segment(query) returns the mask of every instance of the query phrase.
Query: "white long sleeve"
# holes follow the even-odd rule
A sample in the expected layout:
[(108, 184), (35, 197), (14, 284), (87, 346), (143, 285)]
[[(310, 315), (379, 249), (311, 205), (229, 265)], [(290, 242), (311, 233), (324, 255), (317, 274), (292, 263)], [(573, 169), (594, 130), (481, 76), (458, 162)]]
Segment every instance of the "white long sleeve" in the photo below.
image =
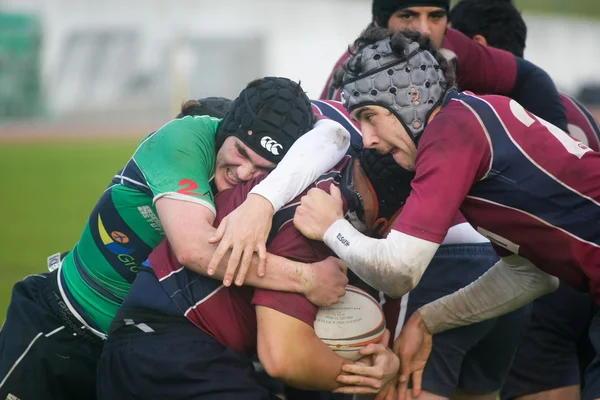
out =
[(250, 193), (258, 194), (270, 201), (276, 212), (296, 197), (320, 176), (335, 166), (345, 156), (350, 144), (350, 134), (340, 123), (330, 120), (319, 120), (311, 131), (306, 133), (295, 142), (275, 169), (260, 183), (252, 189)]
[(502, 259), (477, 280), (460, 290), (421, 307), (419, 311), (427, 327), (432, 334), (438, 333), (446, 330), (475, 323), (502, 315), (518, 308), (545, 294), (550, 293), (556, 290), (559, 282), (557, 278), (542, 271), (527, 260), (517, 255), (513, 255)]
[(349, 267), (358, 277), (374, 288), (394, 298), (401, 297), (416, 286), (438, 248), (439, 244), (414, 237), (394, 230), (384, 239), (375, 239), (365, 236), (359, 232), (347, 221), (339, 218), (324, 234), (324, 241)]

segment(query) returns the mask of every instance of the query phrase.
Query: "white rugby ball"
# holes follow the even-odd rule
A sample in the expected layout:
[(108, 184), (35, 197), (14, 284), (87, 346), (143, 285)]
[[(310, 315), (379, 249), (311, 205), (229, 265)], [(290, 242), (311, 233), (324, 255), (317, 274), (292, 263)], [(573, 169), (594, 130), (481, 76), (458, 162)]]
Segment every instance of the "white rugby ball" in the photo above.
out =
[(338, 355), (349, 360), (356, 360), (361, 357), (359, 351), (371, 343), (376, 343), (380, 341), (386, 328), (383, 310), (376, 300), (366, 292), (354, 286), (346, 285), (346, 293), (337, 304), (327, 307), (320, 307), (314, 323), (314, 328), (316, 335)]

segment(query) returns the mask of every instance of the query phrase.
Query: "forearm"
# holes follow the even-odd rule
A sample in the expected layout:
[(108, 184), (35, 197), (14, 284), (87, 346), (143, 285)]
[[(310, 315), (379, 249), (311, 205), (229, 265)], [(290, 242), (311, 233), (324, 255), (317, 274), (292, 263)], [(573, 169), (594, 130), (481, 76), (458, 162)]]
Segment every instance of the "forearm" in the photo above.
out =
[[(303, 293), (312, 271), (311, 264), (307, 264), (290, 260), (279, 256), (267, 253), (267, 269), (268, 273), (261, 277), (258, 274), (258, 256), (254, 253), (244, 284), (246, 285), (270, 290)], [(207, 268), (213, 254), (216, 249), (216, 245), (209, 245), (206, 240), (206, 244), (203, 249), (198, 249), (197, 256), (184, 266), (202, 275), (221, 281), (224, 277), (231, 252), (226, 253), (213, 275), (208, 275)]]
[(288, 355), (290, 360), (294, 360), (288, 374), (279, 377), (286, 385), (305, 390), (326, 391), (330, 391), (341, 386), (336, 380), (337, 377), (341, 372), (342, 365), (352, 363), (338, 356), (313, 334), (311, 337), (307, 337), (297, 338), (298, 342), (303, 344), (301, 346), (291, 346), (292, 353)]
[(558, 286), (558, 279), (540, 270), (527, 260), (515, 255), (502, 259), (477, 280), (466, 287), (450, 295), (441, 298), (420, 308), (419, 311), (429, 331), (433, 334), (461, 326), (468, 325), (505, 314), (522, 306), (545, 294), (553, 292)]
[(340, 386), (336, 381), (336, 377), (341, 373), (342, 365), (352, 363), (338, 356), (319, 339), (311, 326), (294, 318), (267, 307), (257, 305), (258, 343), (258, 352), (259, 358), (265, 369), (271, 376), (282, 381), (286, 384), (303, 390), (332, 390)]
[(276, 212), (291, 201), (303, 191), (321, 175), (336, 165), (346, 153), (350, 144), (350, 133), (340, 124), (331, 120), (320, 120), (315, 124), (314, 128), (296, 141), (276, 168), (260, 183), (252, 189), (250, 193), (260, 195), (270, 201)]
[(438, 244), (409, 236), (393, 229), (386, 239), (374, 239), (363, 235), (355, 229), (347, 220), (339, 219), (325, 232), (324, 241), (349, 267), (358, 277), (374, 288), (392, 297), (400, 297), (415, 287), (439, 246)]

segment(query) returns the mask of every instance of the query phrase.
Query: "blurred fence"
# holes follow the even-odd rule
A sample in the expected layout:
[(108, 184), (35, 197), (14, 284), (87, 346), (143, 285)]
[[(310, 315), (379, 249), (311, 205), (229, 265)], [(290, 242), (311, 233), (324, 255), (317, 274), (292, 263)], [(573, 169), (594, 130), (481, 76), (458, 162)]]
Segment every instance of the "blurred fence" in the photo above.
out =
[[(370, 20), (370, 1), (364, 0), (289, 0), (173, 0), (169, 3), (162, 0), (0, 0), (14, 9), (34, 16), (0, 13), (0, 122), (28, 119), (41, 116), (52, 121), (90, 121), (97, 124), (112, 121), (162, 121), (175, 114), (181, 102), (189, 98), (216, 95), (234, 97), (248, 81), (264, 75), (283, 75), (299, 81), (311, 97), (318, 96), (327, 76), (338, 57)], [(595, 50), (600, 39), (600, 21), (524, 14), (530, 30), (525, 56), (548, 71), (560, 89), (576, 96), (581, 94), (592, 103), (597, 96), (596, 86), (600, 85), (600, 54)]]
[(26, 15), (4, 13), (0, 13), (0, 119), (15, 118), (29, 118), (39, 116), (43, 109), (41, 87), (41, 55), (42, 37), (41, 28), (38, 18)]

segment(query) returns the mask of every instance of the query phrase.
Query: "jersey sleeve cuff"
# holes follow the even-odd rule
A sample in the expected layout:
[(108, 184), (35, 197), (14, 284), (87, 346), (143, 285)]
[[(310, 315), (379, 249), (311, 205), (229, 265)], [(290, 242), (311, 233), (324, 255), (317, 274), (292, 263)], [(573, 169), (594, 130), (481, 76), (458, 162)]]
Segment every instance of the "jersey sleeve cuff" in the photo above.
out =
[(203, 199), (187, 195), (183, 195), (179, 193), (175, 192), (166, 192), (155, 196), (153, 200), (153, 206), (159, 198), (166, 198), (170, 199), (190, 202), (194, 203), (199, 204), (209, 209), (213, 214), (216, 217), (217, 214), (214, 205), (210, 202)]

